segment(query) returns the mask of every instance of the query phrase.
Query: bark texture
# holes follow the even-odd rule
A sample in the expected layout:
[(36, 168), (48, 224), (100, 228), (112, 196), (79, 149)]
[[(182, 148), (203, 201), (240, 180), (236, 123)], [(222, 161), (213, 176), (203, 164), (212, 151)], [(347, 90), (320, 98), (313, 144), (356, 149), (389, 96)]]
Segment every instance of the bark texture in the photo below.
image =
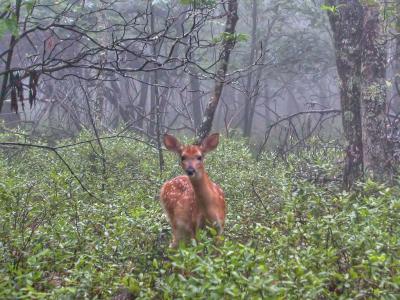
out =
[(350, 188), (354, 181), (363, 177), (363, 161), (362, 138), (361, 111), (360, 94), (361, 96), (361, 70), (363, 18), (363, 8), (359, 1), (352, 0), (348, 1), (340, 0), (327, 0), (326, 4), (337, 8), (337, 10), (328, 12), (329, 19), (333, 33), (334, 44), (336, 57), (337, 70), (340, 81), (340, 93), (342, 113), (342, 120), (344, 132), (347, 144), (343, 181), (345, 187)]
[(328, 14), (334, 38), (337, 69), (340, 79), (340, 88), (343, 126), (346, 139), (348, 143), (344, 174), (344, 184), (346, 188), (351, 187), (354, 182), (364, 176), (371, 177), (375, 180), (382, 182), (390, 179), (391, 168), (390, 163), (390, 153), (386, 133), (386, 50), (384, 32), (384, 22), (380, 14), (382, 4), (378, 1), (368, 1), (352, 0), (348, 1), (338, 0), (327, 0), (326, 3), (333, 8)]
[(390, 175), (390, 162), (386, 134), (386, 52), (383, 21), (380, 18), (380, 7), (379, 3), (364, 5), (364, 17), (362, 68), (362, 91), (361, 95), (363, 147), (364, 171), (366, 175), (370, 176), (379, 181), (385, 181), (389, 179)]
[(397, 0), (395, 6), (396, 4), (396, 16), (395, 23), (396, 21), (395, 27), (396, 33), (395, 44), (394, 65), (394, 82), (395, 96), (393, 101), (394, 105), (394, 112), (396, 113), (400, 113), (400, 0)]

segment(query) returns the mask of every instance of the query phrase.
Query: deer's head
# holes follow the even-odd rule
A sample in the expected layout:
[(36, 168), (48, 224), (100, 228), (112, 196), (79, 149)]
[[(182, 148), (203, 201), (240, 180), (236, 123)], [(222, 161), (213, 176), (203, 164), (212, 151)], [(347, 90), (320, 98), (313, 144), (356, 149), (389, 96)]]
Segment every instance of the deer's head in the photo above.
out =
[(182, 145), (174, 136), (167, 134), (164, 135), (164, 144), (167, 149), (178, 154), (180, 157), (181, 162), (181, 166), (187, 175), (192, 179), (199, 179), (205, 173), (204, 166), (204, 158), (205, 154), (213, 150), (218, 146), (219, 140), (219, 134), (217, 133), (209, 136), (204, 139), (200, 145)]

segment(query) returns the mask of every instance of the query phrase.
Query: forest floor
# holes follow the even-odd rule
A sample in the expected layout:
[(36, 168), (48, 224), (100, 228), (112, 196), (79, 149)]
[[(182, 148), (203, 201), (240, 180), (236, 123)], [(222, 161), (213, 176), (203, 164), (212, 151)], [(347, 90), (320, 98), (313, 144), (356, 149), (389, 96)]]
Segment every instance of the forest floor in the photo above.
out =
[[(104, 153), (95, 141), (56, 150), (65, 162), (52, 150), (29, 147), (3, 148), (0, 157), (0, 299), (111, 299), (123, 290), (133, 298), (144, 299), (280, 299), (371, 298), (400, 299), (400, 188), (383, 186), (371, 181), (358, 185), (352, 192), (342, 191), (340, 184), (342, 152), (334, 147), (323, 147), (316, 142), (307, 149), (283, 158), (267, 151), (257, 162), (243, 141), (223, 139), (219, 147), (206, 158), (207, 169), (212, 179), (223, 187), (226, 195), (228, 210), (224, 243), (216, 246), (211, 234), (201, 233), (196, 244), (174, 251), (167, 248), (171, 237), (169, 225), (162, 211), (158, 198), (159, 189), (164, 181), (181, 173), (175, 156), (166, 153), (165, 171), (160, 175), (156, 149), (132, 139), (102, 139)], [(59, 146), (91, 139), (89, 135), (82, 134), (77, 140), (61, 141)], [(11, 139), (2, 135), (2, 141)]]

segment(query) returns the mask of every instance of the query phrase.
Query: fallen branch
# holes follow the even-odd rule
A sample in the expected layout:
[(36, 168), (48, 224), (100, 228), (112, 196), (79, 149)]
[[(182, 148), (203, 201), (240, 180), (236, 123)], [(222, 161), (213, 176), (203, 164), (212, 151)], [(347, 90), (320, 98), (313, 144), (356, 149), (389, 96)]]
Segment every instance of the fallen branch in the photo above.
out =
[(16, 147), (14, 146), (23, 147), (29, 147), (43, 149), (53, 152), (61, 161), (67, 168), (71, 174), (77, 181), (84, 191), (89, 195), (97, 200), (102, 201), (102, 200), (97, 197), (87, 188), (85, 186), (80, 179), (75, 173), (71, 167), (65, 160), (57, 150), (57, 149), (58, 148), (44, 145), (31, 144), (27, 143), (9, 142), (0, 142), (0, 146), (9, 146)]
[(342, 110), (336, 109), (328, 109), (324, 110), (316, 110), (304, 111), (298, 112), (278, 120), (272, 124), (268, 126), (266, 131), (264, 135), (264, 140), (262, 144), (259, 149), (256, 159), (259, 160), (259, 158), (270, 136), (270, 134), (273, 128), (281, 123), (286, 121), (291, 122), (292, 119), (301, 115), (314, 114), (320, 114), (321, 116), (325, 114), (340, 114)]
[(134, 137), (128, 136), (124, 136), (119, 134), (115, 134), (117, 135), (96, 138), (75, 143), (58, 146), (53, 146), (34, 144), (29, 143), (11, 142), (0, 142), (0, 146), (7, 147), (28, 147), (41, 149), (49, 151), (54, 153), (67, 168), (71, 174), (76, 180), (84, 191), (90, 196), (97, 200), (102, 201), (89, 190), (83, 183), (73, 170), (72, 168), (59, 152), (58, 150), (65, 149), (70, 147), (74, 147), (79, 145), (91, 143), (95, 141), (108, 139), (121, 138), (132, 139), (144, 143), (149, 146), (156, 148), (156, 146), (146, 142)]

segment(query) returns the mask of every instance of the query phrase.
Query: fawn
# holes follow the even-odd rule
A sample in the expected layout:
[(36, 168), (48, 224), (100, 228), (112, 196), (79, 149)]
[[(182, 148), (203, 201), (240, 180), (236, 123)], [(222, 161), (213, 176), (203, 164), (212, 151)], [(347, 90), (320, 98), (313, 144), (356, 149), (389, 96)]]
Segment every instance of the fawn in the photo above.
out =
[(163, 206), (172, 228), (173, 240), (169, 247), (176, 248), (181, 241), (186, 242), (191, 239), (195, 238), (196, 232), (199, 228), (203, 228), (207, 225), (214, 227), (217, 231), (218, 236), (222, 234), (225, 220), (225, 204), (224, 193), (218, 185), (211, 181), (204, 167), (204, 155), (208, 152), (214, 150), (217, 146), (219, 142), (219, 134), (213, 134), (204, 139), (201, 145), (189, 145), (183, 146), (173, 135), (164, 134), (164, 144), (167, 149), (178, 154), (181, 160), (181, 166), (187, 175), (179, 176), (164, 183), (161, 189), (160, 198)]

